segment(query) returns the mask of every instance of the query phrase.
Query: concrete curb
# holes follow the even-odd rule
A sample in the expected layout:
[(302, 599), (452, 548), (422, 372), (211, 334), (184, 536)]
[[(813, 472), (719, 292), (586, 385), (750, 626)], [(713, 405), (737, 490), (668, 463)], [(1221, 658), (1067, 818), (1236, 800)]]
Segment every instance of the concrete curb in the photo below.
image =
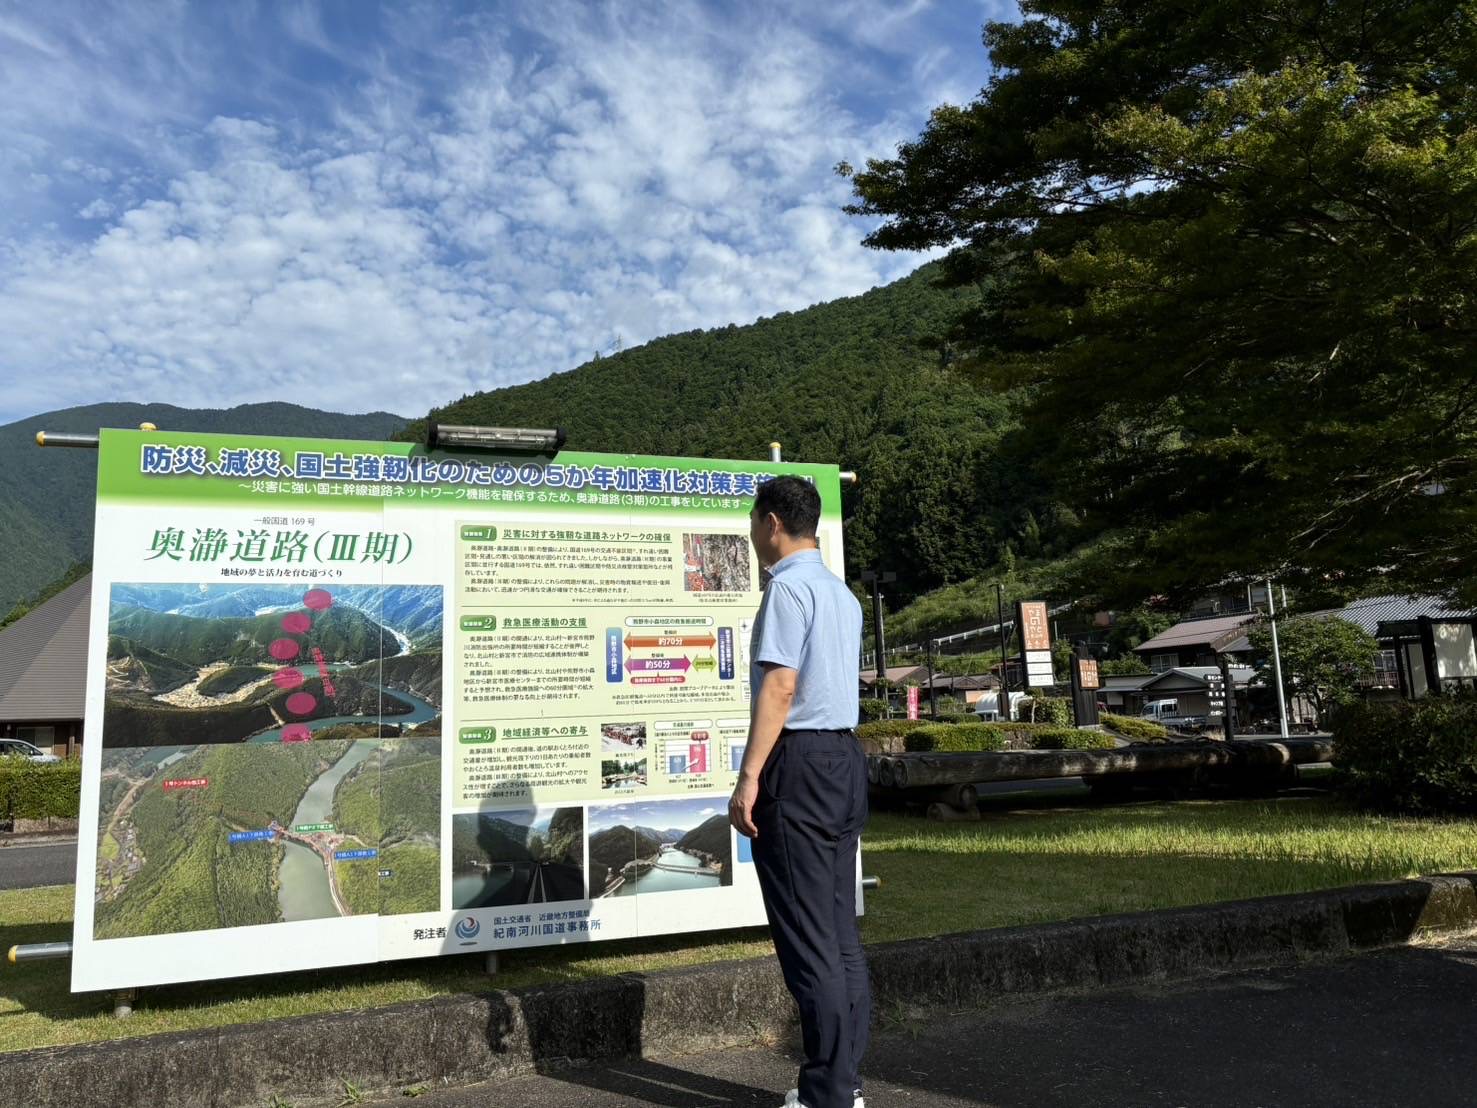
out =
[[(0, 1054), (0, 1083), (8, 1102), (35, 1108), (115, 1108), (119, 1105), (168, 1105), (183, 1108), (231, 1108), (268, 1103), (274, 1095), (298, 1106), (340, 1102), (346, 1080), (363, 1090), (397, 1091), (418, 1084), (461, 1084), (625, 1055), (680, 1053), (740, 1045), (792, 1032), (793, 1006), (771, 958), (554, 986), (459, 996), (359, 1011), (59, 1048)], [(1477, 928), (1477, 871), (1197, 907), (957, 934), (871, 946), (868, 951), (877, 1005), (974, 1005), (1006, 997), (1175, 979), (1330, 956), (1404, 943), (1420, 935)]]
[(0, 832), (0, 850), (12, 847), (73, 844), (77, 842), (78, 836), (75, 831), (12, 832)]

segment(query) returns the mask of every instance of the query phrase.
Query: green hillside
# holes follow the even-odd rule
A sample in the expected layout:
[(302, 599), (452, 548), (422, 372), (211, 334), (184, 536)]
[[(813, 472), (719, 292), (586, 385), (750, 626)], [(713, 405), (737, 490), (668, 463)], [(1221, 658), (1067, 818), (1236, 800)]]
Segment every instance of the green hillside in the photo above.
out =
[[(779, 440), (789, 460), (834, 462), (860, 473), (861, 483), (846, 495), (848, 576), (879, 562), (899, 573), (898, 599), (970, 577), (994, 565), (1007, 542), (1025, 557), (1049, 553), (1064, 541), (1065, 524), (1030, 473), (1030, 444), (1016, 442), (1015, 398), (987, 392), (948, 365), (948, 346), (941, 341), (952, 319), (978, 292), (937, 289), (935, 267), (927, 266), (902, 280), (863, 294), (740, 326), (673, 335), (532, 383), (469, 396), (428, 414), (440, 422), (516, 426), (564, 426), (571, 449), (744, 458), (764, 457), (770, 440)], [(423, 437), (424, 420), (402, 431), (401, 438)]]
[(104, 427), (133, 428), (148, 420), (164, 430), (288, 435), (383, 440), (405, 425), (405, 418), (386, 412), (346, 416), (283, 403), (244, 405), (225, 410), (181, 408), (160, 404), (115, 403), (86, 406), (45, 413), (0, 427), (0, 515), (6, 525), (6, 541), (0, 559), (0, 616), (62, 576), (74, 563), (91, 561), (97, 453), (89, 450), (36, 447), (37, 431), (93, 433)]
[[(93, 936), (100, 939), (273, 922), (280, 917), (273, 883), (282, 846), (273, 842), (230, 843), (232, 830), (265, 828), (272, 820), (287, 824), (311, 781), (349, 751), (349, 744), (316, 743), (265, 747), (217, 746), (195, 748), (167, 771), (169, 776), (206, 778), (211, 788), (172, 791), (143, 786), (127, 818), (137, 835), (137, 854), (143, 866), (115, 896), (110, 892), (122, 875), (112, 874), (105, 856), (99, 862), (100, 881)], [(100, 810), (100, 838), (106, 842), (115, 809), (105, 800)], [(127, 771), (152, 784), (151, 775), (161, 777), (167, 772), (151, 765)], [(117, 805), (121, 790), (113, 789), (112, 804)]]
[[(282, 635), (282, 618), (279, 612), (244, 618), (198, 618), (115, 604), (109, 615), (110, 657), (120, 656), (140, 646), (181, 663), (199, 667), (214, 662), (272, 665), (268, 646)], [(313, 623), (313, 646), (321, 650), (328, 661), (360, 663), (379, 657), (383, 635), (379, 624), (356, 609), (338, 605), (321, 614)]]

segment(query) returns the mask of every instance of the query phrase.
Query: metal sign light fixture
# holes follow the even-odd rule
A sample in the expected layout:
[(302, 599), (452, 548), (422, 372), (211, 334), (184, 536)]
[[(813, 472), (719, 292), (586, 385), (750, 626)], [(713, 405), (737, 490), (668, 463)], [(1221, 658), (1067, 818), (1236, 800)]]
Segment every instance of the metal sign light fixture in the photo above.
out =
[(564, 428), (546, 429), (508, 428), (467, 425), (445, 425), (433, 421), (428, 424), (426, 443), (428, 449), (488, 450), (556, 454), (567, 440)]

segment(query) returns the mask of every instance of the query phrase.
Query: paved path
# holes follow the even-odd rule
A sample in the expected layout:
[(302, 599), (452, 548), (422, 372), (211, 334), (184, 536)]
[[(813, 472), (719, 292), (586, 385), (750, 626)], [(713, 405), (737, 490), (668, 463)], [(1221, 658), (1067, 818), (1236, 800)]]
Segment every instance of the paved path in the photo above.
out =
[[(889, 1013), (866, 1063), (868, 1108), (1159, 1108), (1298, 1108), (1316, 1106), (1399, 1108), (1464, 1108), (1477, 1103), (1477, 937), (1447, 944), (1399, 949), (1295, 968), (1220, 976), (1182, 985), (1128, 988), (951, 1014)], [(407, 1102), (422, 1108), (628, 1108), (636, 1106), (777, 1108), (795, 1073), (795, 1059), (782, 1050), (759, 1049), (631, 1062), (429, 1093)]]
[(0, 849), (0, 889), (9, 889), (71, 884), (75, 879), (76, 857), (76, 841), (27, 846), (7, 846)]

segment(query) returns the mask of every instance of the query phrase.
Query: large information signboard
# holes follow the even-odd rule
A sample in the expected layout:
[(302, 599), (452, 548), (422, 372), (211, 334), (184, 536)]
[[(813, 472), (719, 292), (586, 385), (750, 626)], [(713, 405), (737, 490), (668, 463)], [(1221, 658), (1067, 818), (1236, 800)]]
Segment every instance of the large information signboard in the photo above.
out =
[(431, 955), (752, 925), (765, 919), (747, 843), (729, 829), (725, 809), (747, 739), (749, 636), (762, 582), (746, 532), (755, 489), (772, 475), (793, 472), (815, 482), (822, 496), (821, 555), (838, 574), (842, 564), (838, 471), (828, 466), (561, 453), (554, 461), (433, 452), (408, 444), (114, 431), (101, 434), (72, 989), (114, 988)]

